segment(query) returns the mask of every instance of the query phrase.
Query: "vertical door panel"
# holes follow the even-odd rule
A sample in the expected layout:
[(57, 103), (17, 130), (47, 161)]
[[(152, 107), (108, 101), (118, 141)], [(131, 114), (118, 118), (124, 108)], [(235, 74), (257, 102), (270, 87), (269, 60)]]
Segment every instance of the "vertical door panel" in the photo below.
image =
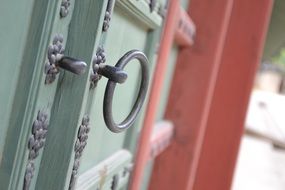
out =
[(94, 47), (98, 42), (101, 34), (101, 30), (105, 11), (107, 3), (106, 1), (74, 1), (74, 9), (71, 21), (68, 27), (68, 37), (66, 37), (66, 55), (85, 61), (88, 65), (87, 71), (84, 75), (78, 76), (66, 71), (60, 73), (56, 90), (56, 94), (52, 105), (49, 128), (48, 134), (41, 162), (39, 174), (36, 183), (36, 189), (67, 189), (69, 186), (70, 179), (74, 162), (74, 145), (77, 138), (78, 129), (81, 124), (85, 114), (83, 110), (85, 109), (85, 104), (89, 88), (89, 78)]
[[(140, 50), (146, 54), (149, 59), (149, 63), (150, 73), (152, 73), (154, 66), (153, 61), (154, 63), (155, 46), (159, 38), (157, 35), (155, 39), (153, 33), (160, 26), (161, 18), (156, 12), (150, 13), (148, 5), (145, 1), (116, 1), (109, 28), (104, 39), (101, 39), (100, 47), (104, 47), (106, 54), (106, 64), (111, 65), (115, 65), (118, 60), (127, 52), (134, 49)], [(138, 118), (134, 125), (126, 132), (116, 134), (108, 130), (104, 121), (102, 112), (103, 108), (103, 98), (107, 80), (102, 77), (93, 93), (91, 89), (87, 103), (90, 107), (90, 120), (92, 127), (89, 135), (88, 142), (83, 155), (80, 170), (80, 179), (84, 181), (82, 176), (86, 176), (86, 173), (90, 172), (92, 168), (110, 158), (114, 153), (124, 148), (130, 148), (129, 143), (137, 143), (137, 138), (142, 119)], [(141, 73), (141, 69), (138, 61), (134, 60), (127, 65), (124, 70), (128, 73), (128, 77), (125, 83), (117, 85), (114, 96), (113, 103), (113, 113), (115, 121), (118, 123), (124, 120), (129, 113), (137, 96), (140, 83)], [(126, 189), (126, 182), (123, 189)], [(143, 113), (139, 114), (142, 117)]]
[[(115, 134), (106, 128), (102, 113), (103, 107), (103, 98), (107, 80), (104, 78), (100, 80), (96, 89), (95, 99), (92, 108), (90, 116), (91, 116), (91, 122), (94, 127), (90, 134), (89, 144), (86, 148), (86, 152), (83, 157), (82, 164), (82, 168), (88, 168), (105, 158), (109, 156), (114, 152), (122, 148), (124, 141), (125, 133)], [(112, 22), (108, 32), (108, 36), (106, 40), (105, 49), (107, 55), (106, 62), (108, 64), (114, 65), (124, 53), (132, 49), (138, 49), (143, 51), (145, 45), (146, 35), (145, 29), (136, 23), (124, 14), (122, 10), (115, 8), (112, 18)], [(114, 96), (113, 103), (113, 112), (115, 121), (118, 122), (122, 121), (130, 111), (137, 94), (138, 82), (140, 75), (140, 66), (137, 61), (133, 61), (126, 66), (125, 70), (128, 74), (128, 78), (125, 83), (117, 85)], [(85, 166), (88, 162), (89, 164)]]

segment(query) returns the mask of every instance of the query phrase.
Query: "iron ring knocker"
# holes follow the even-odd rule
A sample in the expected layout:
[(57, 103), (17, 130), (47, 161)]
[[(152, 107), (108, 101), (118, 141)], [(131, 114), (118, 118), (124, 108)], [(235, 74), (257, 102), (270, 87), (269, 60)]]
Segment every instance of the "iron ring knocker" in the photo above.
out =
[[(134, 123), (137, 116), (141, 109), (145, 99), (147, 91), (149, 81), (148, 60), (144, 53), (138, 50), (131, 50), (124, 55), (116, 64), (115, 67), (104, 65), (107, 67), (104, 69), (99, 69), (98, 73), (105, 76), (109, 74), (108, 78), (109, 78), (106, 88), (104, 97), (103, 108), (103, 113), (105, 122), (109, 130), (113, 132), (118, 133), (123, 131), (128, 128)], [(128, 116), (120, 123), (116, 124), (113, 118), (112, 107), (113, 97), (115, 88), (117, 83), (122, 83), (127, 79), (127, 74), (123, 70), (126, 65), (133, 59), (139, 60), (141, 68), (141, 78), (140, 87), (139, 91), (138, 96)], [(113, 70), (109, 73), (108, 70)]]

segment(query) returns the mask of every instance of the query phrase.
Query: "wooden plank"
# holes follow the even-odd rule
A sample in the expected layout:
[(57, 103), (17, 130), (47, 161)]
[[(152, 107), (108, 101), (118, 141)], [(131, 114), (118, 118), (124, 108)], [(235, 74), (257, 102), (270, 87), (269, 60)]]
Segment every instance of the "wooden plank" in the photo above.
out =
[(153, 133), (151, 137), (150, 144), (149, 160), (152, 160), (157, 156), (167, 149), (167, 148), (170, 144), (174, 133), (174, 127), (172, 123), (168, 121), (162, 121), (155, 124)]
[(118, 188), (122, 187), (127, 184), (130, 171), (132, 164), (131, 165), (131, 160), (132, 156), (129, 151), (125, 150), (119, 150), (109, 157), (101, 162), (97, 165), (92, 168), (91, 168), (79, 176), (78, 181), (78, 182), (75, 189), (79, 190), (100, 189), (110, 189), (112, 181), (112, 179), (114, 175), (118, 175), (119, 179), (119, 181)]
[(249, 99), (256, 71), (261, 59), (273, 2), (272, 0), (235, 0), (233, 6), (232, 14), (228, 32), (226, 38), (225, 46), (218, 75), (214, 93), (207, 123), (207, 127), (201, 151), (201, 155), (197, 167), (197, 171), (193, 185), (190, 189), (197, 190), (216, 189), (223, 190), (227, 190), (231, 188), (231, 184), (236, 162), (240, 142), (243, 131), (245, 118)]
[(194, 39), (196, 32), (196, 28), (192, 20), (189, 16), (187, 12), (181, 7), (180, 6), (179, 16), (175, 36), (175, 42), (180, 46), (185, 47), (189, 47), (194, 44)]
[(59, 78), (59, 84), (57, 87), (53, 105), (51, 110), (51, 114), (48, 134), (41, 162), (40, 169), (35, 189), (47, 190), (54, 189), (66, 189), (69, 185), (74, 159), (74, 145), (79, 126), (85, 113), (85, 103), (89, 88), (89, 82), (93, 52), (99, 41), (102, 31), (102, 26), (107, 4), (107, 1), (101, 1), (95, 2), (92, 0), (86, 1), (75, 1), (73, 15), (71, 22), (70, 22), (68, 35), (65, 53), (78, 59), (83, 60), (87, 63), (88, 67), (85, 75), (77, 76), (69, 72), (61, 72)]
[(135, 165), (130, 184), (128, 189), (135, 190), (139, 189), (142, 178), (145, 165), (148, 160), (149, 152), (149, 145), (150, 139), (152, 132), (155, 119), (155, 115), (159, 101), (160, 97), (160, 92), (163, 85), (163, 81), (167, 66), (167, 61), (170, 50), (174, 37), (174, 29), (176, 26), (177, 17), (179, 9), (179, 1), (170, 1), (167, 18), (166, 19), (165, 28), (161, 40), (161, 44), (158, 56), (156, 71), (155, 69), (149, 100), (147, 107), (146, 112), (147, 113), (145, 117), (140, 139), (139, 140), (139, 145), (135, 160)]
[(123, 8), (126, 13), (135, 18), (147, 27), (152, 29), (156, 29), (157, 28), (161, 25), (162, 21), (162, 19), (160, 15), (158, 14), (157, 9), (151, 13), (150, 8), (148, 3), (144, 1), (130, 0), (118, 0), (116, 2), (119, 7)]
[[(162, 189), (168, 190), (177, 189), (185, 190), (189, 189), (190, 179), (195, 176), (195, 167), (198, 161), (200, 148), (202, 144), (203, 136), (206, 125), (205, 119), (207, 118), (208, 113), (211, 102), (211, 95), (212, 95), (224, 45), (225, 36), (229, 21), (232, 5), (232, 0), (191, 0), (188, 13), (194, 21), (197, 28), (197, 34), (195, 38), (195, 44), (190, 48), (185, 48), (180, 52), (171, 89), (166, 115), (166, 119), (170, 120), (174, 123), (175, 129), (175, 134), (172, 143), (168, 149), (156, 158), (149, 189), (153, 190)], [(172, 164), (175, 163), (175, 167), (165, 167)]]
[[(8, 96), (7, 103), (11, 102), (11, 107), (6, 110), (9, 115), (6, 119), (8, 119), (8, 123), (2, 123), (8, 128), (4, 145), (3, 160), (0, 167), (0, 178), (1, 187), (5, 189), (9, 184), (9, 189), (22, 189), (27, 160), (27, 143), (31, 128), (34, 118), (37, 113), (39, 108), (48, 107), (49, 98), (53, 97), (55, 86), (49, 89), (50, 92), (45, 95), (45, 99), (41, 97), (43, 101), (38, 101), (38, 96), (41, 87), (43, 87), (44, 63), (46, 59), (46, 53), (49, 41), (55, 27), (57, 19), (59, 16), (59, 2), (53, 1), (46, 2), (40, 1), (30, 1), (22, 5), (12, 5), (16, 2), (5, 2), (2, 7), (9, 12), (9, 16), (3, 16), (4, 19), (8, 17), (13, 20), (12, 26), (6, 25), (5, 29), (10, 31), (5, 34), (5, 38), (11, 41), (7, 42), (10, 46), (2, 46), (14, 54), (10, 55), (6, 54), (6, 58), (11, 59), (5, 61), (5, 57), (1, 56), (8, 65), (13, 66), (15, 78), (9, 74), (12, 84), (15, 88), (14, 94), (12, 93)], [(36, 177), (38, 166), (38, 160), (35, 161), (36, 168), (34, 180)], [(6, 12), (1, 10), (2, 15)], [(65, 21), (61, 25), (65, 26)], [(19, 31), (15, 27), (21, 28)], [(7, 83), (5, 84), (9, 87), (11, 86)], [(61, 29), (66, 29), (61, 26)], [(13, 37), (9, 37), (11, 34)]]

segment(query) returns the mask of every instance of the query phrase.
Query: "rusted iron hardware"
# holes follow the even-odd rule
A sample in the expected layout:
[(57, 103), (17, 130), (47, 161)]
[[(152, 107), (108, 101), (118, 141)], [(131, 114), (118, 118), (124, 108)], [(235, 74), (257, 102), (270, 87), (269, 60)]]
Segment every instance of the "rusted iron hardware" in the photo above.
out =
[(38, 157), (40, 149), (42, 149), (44, 146), (48, 129), (48, 123), (49, 125), (48, 117), (47, 113), (43, 111), (39, 111), (36, 119), (33, 123), (31, 134), (32, 132), (32, 134), (29, 139), (28, 144), (29, 153), (28, 158), (28, 162), (26, 168), (25, 175), (24, 179), (23, 190), (29, 190), (32, 178), (33, 178), (35, 170), (35, 159)]

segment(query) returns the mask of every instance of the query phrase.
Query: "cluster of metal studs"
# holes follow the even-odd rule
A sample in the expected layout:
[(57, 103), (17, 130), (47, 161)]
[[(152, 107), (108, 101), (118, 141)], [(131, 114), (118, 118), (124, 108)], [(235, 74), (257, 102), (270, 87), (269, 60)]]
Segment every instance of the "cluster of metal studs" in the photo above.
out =
[(73, 166), (72, 173), (69, 186), (69, 190), (73, 190), (75, 188), (76, 178), (77, 180), (78, 171), (80, 164), (80, 159), (82, 155), (83, 151), (87, 144), (88, 134), (90, 130), (89, 123), (89, 118), (88, 116), (84, 116), (81, 124), (78, 131), (77, 138), (74, 148), (75, 153), (75, 157)]
[(97, 50), (96, 55), (93, 59), (93, 72), (90, 77), (91, 84), (90, 85), (90, 89), (94, 89), (97, 85), (97, 83), (101, 78), (102, 76), (97, 73), (99, 69), (100, 64), (105, 63), (106, 61), (106, 55), (104, 49), (101, 47), (100, 46)]
[(104, 19), (103, 26), (102, 30), (105, 32), (107, 31), (110, 25), (111, 15), (112, 8), (113, 4), (113, 0), (108, 0), (107, 8), (105, 14)]
[(67, 16), (69, 12), (71, 2), (70, 4), (70, 0), (62, 0), (60, 10), (60, 16), (62, 17), (66, 17)]
[(51, 45), (49, 45), (48, 49), (47, 58), (48, 56), (48, 61), (45, 65), (45, 72), (46, 74), (45, 83), (48, 84), (52, 83), (55, 80), (56, 76), (59, 72), (59, 71), (56, 65), (56, 62), (62, 58), (64, 49), (63, 44), (63, 36), (60, 34), (55, 35), (55, 36)]
[(103, 24), (103, 30), (105, 33), (108, 29), (110, 24), (111, 17), (111, 13), (108, 11), (106, 11)]
[(32, 128), (32, 135), (30, 136), (28, 144), (29, 154), (28, 162), (26, 168), (24, 180), (23, 190), (28, 190), (30, 186), (32, 178), (33, 178), (35, 169), (35, 159), (38, 157), (40, 149), (44, 146), (46, 138), (48, 125), (48, 114), (42, 111), (39, 111), (37, 117), (37, 118), (34, 122)]

